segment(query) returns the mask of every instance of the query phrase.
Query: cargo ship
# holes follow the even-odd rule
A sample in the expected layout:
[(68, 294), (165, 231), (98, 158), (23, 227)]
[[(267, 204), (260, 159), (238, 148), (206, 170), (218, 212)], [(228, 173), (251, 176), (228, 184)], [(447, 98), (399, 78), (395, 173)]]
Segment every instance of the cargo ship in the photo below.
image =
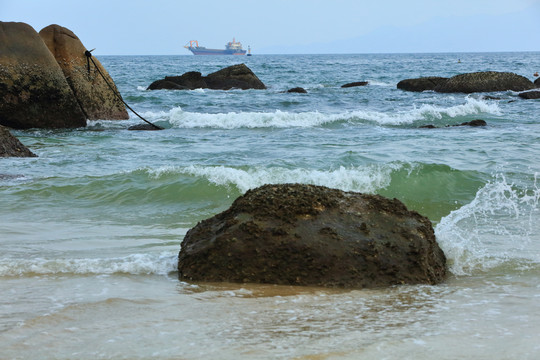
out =
[(229, 42), (225, 45), (225, 49), (209, 49), (205, 47), (199, 46), (198, 41), (194, 40), (189, 41), (189, 44), (185, 45), (184, 47), (189, 50), (195, 55), (245, 55), (247, 51), (242, 49), (242, 45), (240, 42), (236, 42), (233, 37), (233, 41)]

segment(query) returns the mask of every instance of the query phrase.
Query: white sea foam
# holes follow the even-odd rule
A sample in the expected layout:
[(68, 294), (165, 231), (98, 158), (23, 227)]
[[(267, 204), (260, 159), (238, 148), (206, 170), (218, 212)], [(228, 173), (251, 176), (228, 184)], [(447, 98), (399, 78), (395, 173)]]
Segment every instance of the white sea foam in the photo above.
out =
[(126, 274), (134, 274), (138, 275), (149, 274), (165, 275), (176, 270), (177, 262), (177, 253), (171, 253), (170, 252), (157, 254), (133, 254), (125, 257), (105, 258), (78, 258), (64, 259), (60, 258), (50, 259), (41, 258), (31, 259), (12, 259), (8, 258), (0, 260), (0, 276), (19, 276), (57, 274), (76, 274), (80, 275), (91, 274), (113, 274), (117, 273)]
[(153, 121), (169, 121), (174, 127), (185, 128), (221, 128), (225, 129), (248, 128), (266, 128), (315, 127), (338, 122), (365, 122), (383, 125), (397, 125), (410, 124), (420, 120), (430, 121), (448, 117), (452, 118), (456, 117), (486, 113), (496, 115), (502, 115), (496, 102), (490, 103), (469, 96), (464, 104), (447, 107), (425, 104), (418, 107), (416, 105), (409, 109), (399, 110), (395, 112), (384, 112), (366, 109), (331, 114), (314, 111), (297, 113), (278, 110), (271, 112), (233, 112), (212, 114), (208, 113), (199, 113), (183, 111), (179, 106), (167, 112), (148, 112), (141, 114)]
[(250, 189), (270, 183), (304, 183), (331, 187), (347, 191), (355, 191), (372, 193), (377, 190), (388, 186), (391, 180), (390, 176), (392, 171), (400, 165), (389, 165), (383, 166), (375, 165), (368, 167), (353, 167), (347, 168), (342, 166), (336, 169), (328, 170), (300, 169), (289, 169), (281, 167), (265, 168), (251, 168), (247, 170), (223, 166), (206, 166), (192, 165), (187, 167), (163, 167), (158, 169), (148, 170), (152, 176), (159, 176), (173, 172), (194, 176), (203, 177), (212, 183), (221, 186), (234, 187), (243, 193)]
[(531, 261), (535, 263), (540, 263), (540, 224), (537, 220), (540, 214), (539, 202), (540, 196), (540, 190), (537, 185), (535, 174), (534, 188), (525, 190), (517, 190), (513, 185), (508, 183), (503, 175), (498, 175), (494, 181), (487, 184), (477, 192), (475, 199), (470, 203), (444, 217), (436, 228), (436, 236), (451, 264), (450, 270), (457, 275), (466, 275), (478, 270), (486, 270), (503, 264), (509, 261)]

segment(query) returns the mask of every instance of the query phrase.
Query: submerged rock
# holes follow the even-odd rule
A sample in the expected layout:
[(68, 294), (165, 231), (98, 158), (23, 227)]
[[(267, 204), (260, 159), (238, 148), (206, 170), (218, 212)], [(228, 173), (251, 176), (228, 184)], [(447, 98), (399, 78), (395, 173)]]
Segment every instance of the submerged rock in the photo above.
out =
[(397, 284), (435, 284), (444, 280), (446, 273), (446, 258), (436, 241), (430, 220), (408, 209), (397, 199), (390, 200), (381, 196), (342, 191), (319, 186), (295, 184), (267, 185), (251, 190), (237, 199), (228, 210), (199, 223), (187, 233), (182, 243), (178, 261), (179, 279), (190, 281), (210, 281), (243, 282), (361, 288), (386, 286)]
[(37, 155), (32, 152), (24, 145), (14, 136), (10, 132), (6, 127), (0, 125), (0, 157), (37, 157)]
[(442, 77), (437, 77), (433, 76), (431, 77), (425, 77), (410, 79), (406, 79), (401, 81), (397, 84), (397, 88), (403, 90), (408, 91), (419, 92), (431, 90), (434, 90), (435, 88), (448, 80), (448, 78)]
[(487, 124), (485, 120), (480, 119), (476, 119), (469, 122), (464, 122), (455, 126), (469, 126), (474, 127), (483, 126), (487, 126)]
[(367, 81), (360, 81), (358, 82), (354, 82), (345, 84), (341, 86), (341, 88), (345, 88), (356, 87), (369, 85)]
[(109, 74), (96, 57), (92, 57), (94, 63), (90, 62), (90, 67), (88, 67), (88, 60), (85, 54), (86, 49), (80, 40), (70, 29), (57, 25), (49, 25), (40, 31), (39, 34), (57, 61), (65, 76), (87, 119), (93, 120), (102, 119), (113, 120), (130, 118), (124, 105), (117, 95), (119, 92)]
[(161, 130), (163, 129), (159, 127), (148, 123), (142, 123), (140, 124), (134, 125), (129, 127), (128, 130), (147, 131)]
[(294, 87), (296, 88), (292, 88), (286, 91), (288, 93), (307, 93), (307, 92), (304, 88), (300, 87)]
[(482, 72), (468, 73), (455, 76), (440, 84), (434, 89), (436, 92), (451, 93), (458, 92), (463, 93), (486, 92), (506, 91), (510, 90), (515, 91), (524, 91), (534, 88), (534, 84), (528, 79), (522, 76), (508, 72), (502, 72), (488, 71), (486, 72)]
[(18, 129), (37, 128), (73, 128), (86, 126), (86, 118), (57, 62), (36, 31), (30, 26), (24, 23), (8, 22), (0, 22), (0, 124)]
[[(480, 119), (476, 119), (468, 122), (464, 122), (460, 124), (454, 125), (448, 125), (444, 126), (447, 128), (450, 127), (463, 126), (467, 126), (476, 127), (483, 126), (487, 126), (487, 124), (485, 120)], [(434, 125), (432, 124), (429, 124), (425, 125), (419, 126), (419, 128), (433, 129), (438, 128)]]
[(203, 77), (200, 72), (188, 72), (180, 76), (168, 76), (161, 80), (157, 80), (150, 85), (146, 90), (152, 90), (169, 89), (178, 90), (206, 88), (217, 90), (228, 90), (233, 88), (244, 89), (266, 89), (266, 87), (250, 69), (244, 64), (238, 64), (220, 70)]
[(526, 92), (523, 92), (518, 94), (519, 96), (520, 97), (524, 99), (540, 99), (540, 91), (530, 91)]

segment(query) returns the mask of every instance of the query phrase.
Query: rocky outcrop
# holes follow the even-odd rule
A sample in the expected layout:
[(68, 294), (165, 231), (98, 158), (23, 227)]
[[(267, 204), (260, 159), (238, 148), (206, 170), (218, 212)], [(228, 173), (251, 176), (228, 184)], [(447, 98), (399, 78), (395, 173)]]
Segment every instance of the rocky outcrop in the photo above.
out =
[(6, 127), (0, 125), (0, 157), (38, 157), (32, 152), (24, 145), (14, 136), (10, 132)]
[(86, 48), (75, 34), (67, 28), (57, 25), (50, 25), (41, 30), (39, 34), (58, 63), (64, 74), (87, 119), (93, 120), (102, 119), (112, 120), (119, 119), (128, 119), (129, 116), (123, 103), (115, 94), (120, 95), (113, 80), (97, 58), (93, 57), (93, 62), (90, 63), (90, 71), (88, 71), (88, 61), (85, 55)]
[(38, 128), (72, 128), (86, 126), (86, 119), (63, 73), (55, 59), (36, 31), (27, 24), (11, 22), (0, 22), (0, 124), (17, 129)]
[(229, 209), (198, 224), (187, 233), (182, 243), (178, 263), (179, 276), (182, 281), (208, 281), (245, 282), (358, 288), (387, 286), (397, 284), (435, 284), (444, 280), (446, 272), (446, 258), (436, 242), (431, 222), (414, 211), (410, 211), (397, 199), (391, 200), (380, 196), (342, 191), (319, 186), (295, 184), (267, 185), (250, 191), (236, 200)]
[(534, 81), (534, 83), (536, 87), (536, 88), (540, 88), (540, 77), (538, 78)]
[(180, 76), (168, 76), (163, 79), (154, 82), (146, 89), (153, 90), (168, 89), (179, 90), (205, 88), (217, 90), (227, 90), (235, 88), (244, 90), (249, 89), (266, 89), (266, 87), (254, 73), (244, 64), (238, 64), (220, 70), (203, 77), (200, 72), (188, 72)]
[(534, 84), (528, 79), (522, 76), (508, 72), (502, 72), (489, 71), (485, 72), (468, 73), (455, 76), (442, 83), (435, 87), (434, 91), (445, 93), (464, 93), (485, 92), (506, 91), (510, 90), (515, 91), (524, 91), (534, 88)]
[(406, 79), (399, 82), (398, 81), (397, 88), (406, 91), (419, 92), (433, 90), (438, 86), (439, 86), (448, 80), (448, 78), (442, 77), (437, 77), (434, 76), (430, 77), (425, 77), (410, 79)]
[(304, 88), (300, 87), (294, 87), (296, 88), (292, 88), (286, 91), (288, 93), (307, 93), (307, 92)]
[(527, 92), (523, 92), (518, 94), (518, 96), (524, 99), (540, 99), (540, 91), (529, 91)]
[(359, 82), (354, 82), (345, 84), (341, 86), (341, 88), (345, 88), (356, 87), (369, 85), (367, 81), (361, 81)]

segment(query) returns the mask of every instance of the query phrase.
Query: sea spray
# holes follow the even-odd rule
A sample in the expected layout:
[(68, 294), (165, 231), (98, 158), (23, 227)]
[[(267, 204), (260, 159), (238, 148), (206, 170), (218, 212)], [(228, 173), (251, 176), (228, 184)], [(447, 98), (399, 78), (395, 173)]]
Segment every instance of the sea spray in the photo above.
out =
[(540, 190), (537, 186), (537, 174), (534, 175), (534, 186), (529, 189), (519, 189), (509, 183), (503, 174), (497, 174), (494, 180), (488, 183), (478, 191), (473, 201), (448, 215), (442, 219), (435, 229), (437, 238), (447, 257), (451, 266), (450, 270), (457, 275), (469, 275), (477, 271), (485, 271), (508, 262), (524, 261), (532, 263), (540, 263), (540, 246), (537, 235), (540, 231), (540, 223), (538, 223)]

